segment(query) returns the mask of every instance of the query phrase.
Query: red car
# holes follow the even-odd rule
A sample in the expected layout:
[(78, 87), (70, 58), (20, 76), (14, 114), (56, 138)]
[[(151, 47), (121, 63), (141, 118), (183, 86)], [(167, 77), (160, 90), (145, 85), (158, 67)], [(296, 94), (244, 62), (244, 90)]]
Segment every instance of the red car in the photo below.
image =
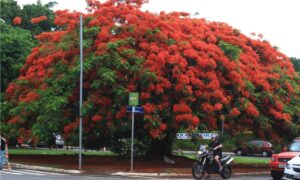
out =
[(287, 162), (294, 157), (298, 155), (300, 155), (300, 137), (299, 137), (295, 139), (294, 139), (289, 146), (286, 152), (284, 152), (277, 154), (273, 154), (270, 162), (269, 165), (271, 173), (271, 177), (272, 176), (274, 180), (278, 180), (282, 178), (284, 173), (284, 169), (286, 165)]
[(234, 150), (234, 153), (238, 155), (259, 154), (260, 154), (264, 157), (271, 156), (273, 153), (273, 147), (271, 143), (267, 141), (259, 140), (254, 140), (247, 142), (247, 143), (236, 146)]

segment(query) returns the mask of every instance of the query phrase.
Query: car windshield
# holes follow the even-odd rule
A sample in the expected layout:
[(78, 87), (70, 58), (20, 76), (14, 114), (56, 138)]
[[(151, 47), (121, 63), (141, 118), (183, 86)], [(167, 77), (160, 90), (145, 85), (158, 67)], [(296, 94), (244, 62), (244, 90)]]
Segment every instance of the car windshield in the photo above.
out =
[(293, 141), (289, 147), (289, 151), (291, 151), (300, 152), (300, 141), (294, 141), (294, 143)]

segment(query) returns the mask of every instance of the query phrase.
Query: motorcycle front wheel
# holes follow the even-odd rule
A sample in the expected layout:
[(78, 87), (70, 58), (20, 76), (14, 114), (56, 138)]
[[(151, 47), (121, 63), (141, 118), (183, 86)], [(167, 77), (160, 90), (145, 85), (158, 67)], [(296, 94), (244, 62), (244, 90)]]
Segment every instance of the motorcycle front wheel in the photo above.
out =
[(221, 177), (224, 179), (229, 179), (231, 177), (232, 173), (231, 167), (229, 166), (224, 166), (221, 172)]
[(204, 177), (205, 174), (204, 167), (202, 164), (196, 162), (196, 164), (195, 162), (192, 168), (192, 174), (195, 179), (200, 180)]

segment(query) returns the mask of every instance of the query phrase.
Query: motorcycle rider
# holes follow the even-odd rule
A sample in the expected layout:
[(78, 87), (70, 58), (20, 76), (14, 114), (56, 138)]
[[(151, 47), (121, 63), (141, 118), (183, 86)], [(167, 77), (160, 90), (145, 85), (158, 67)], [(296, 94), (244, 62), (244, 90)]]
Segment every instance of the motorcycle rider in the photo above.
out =
[(222, 156), (222, 144), (220, 142), (219, 138), (217, 134), (216, 134), (212, 136), (212, 141), (208, 146), (211, 148), (213, 148), (213, 156), (215, 161), (219, 167), (219, 172), (223, 171), (222, 170), (222, 166), (220, 160)]

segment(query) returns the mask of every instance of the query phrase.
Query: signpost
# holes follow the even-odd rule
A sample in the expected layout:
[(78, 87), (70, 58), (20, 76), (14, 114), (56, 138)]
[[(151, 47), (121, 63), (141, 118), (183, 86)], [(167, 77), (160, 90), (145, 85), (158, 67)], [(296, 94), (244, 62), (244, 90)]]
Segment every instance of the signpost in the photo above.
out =
[(127, 108), (127, 112), (132, 112), (132, 129), (131, 146), (131, 171), (133, 171), (133, 154), (134, 138), (134, 114), (137, 110), (138, 111), (142, 112), (142, 108), (140, 107), (136, 107), (139, 103), (139, 93), (135, 92), (131, 92), (133, 93), (129, 93), (129, 106), (131, 106)]

